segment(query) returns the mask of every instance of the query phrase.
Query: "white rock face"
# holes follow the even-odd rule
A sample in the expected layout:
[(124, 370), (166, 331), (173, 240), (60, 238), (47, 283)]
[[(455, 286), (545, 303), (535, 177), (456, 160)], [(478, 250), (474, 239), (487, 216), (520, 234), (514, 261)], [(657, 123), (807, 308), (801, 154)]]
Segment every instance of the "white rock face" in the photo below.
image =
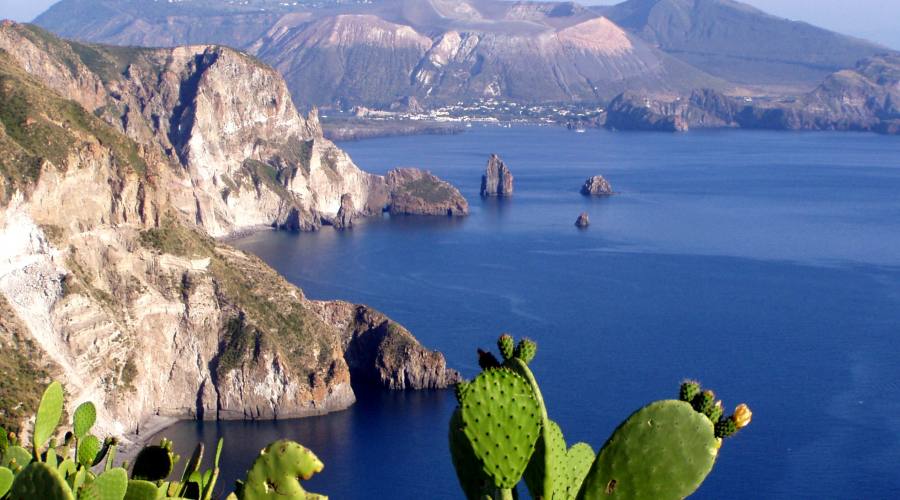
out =
[[(65, 383), (69, 412), (81, 401), (92, 400), (99, 408), (97, 433), (139, 441), (176, 418), (282, 418), (306, 416), (345, 408), (355, 401), (345, 354), (346, 324), (319, 313), (322, 308), (261, 261), (209, 238), (264, 224), (312, 230), (337, 214), (344, 194), (360, 214), (379, 212), (389, 199), (384, 178), (360, 171), (345, 153), (323, 138), (315, 111), (306, 119), (297, 114), (281, 78), (271, 69), (233, 50), (208, 46), (138, 51), (119, 78), (107, 78), (99, 89), (90, 69), (70, 58), (71, 67), (58, 61), (72, 50), (60, 39), (39, 48), (27, 36), (28, 26), (0, 23), (0, 48), (8, 47), (12, 58), (0, 53), (5, 83), (21, 89), (42, 125), (55, 124), (65, 149), (52, 160), (43, 160), (36, 173), (0, 178), (0, 356), (18, 340), (34, 345), (35, 357), (24, 362)], [(419, 373), (423, 388), (447, 385), (442, 356), (420, 347), (409, 335), (402, 349), (414, 344), (416, 355), (385, 376)], [(18, 157), (32, 144), (9, 135), (0, 126), (0, 155), (11, 159), (3, 168), (22, 168)], [(83, 120), (55, 123), (72, 110), (56, 90), (86, 107)], [(107, 123), (89, 117), (92, 112), (103, 117)], [(50, 88), (38, 87), (45, 78)]]

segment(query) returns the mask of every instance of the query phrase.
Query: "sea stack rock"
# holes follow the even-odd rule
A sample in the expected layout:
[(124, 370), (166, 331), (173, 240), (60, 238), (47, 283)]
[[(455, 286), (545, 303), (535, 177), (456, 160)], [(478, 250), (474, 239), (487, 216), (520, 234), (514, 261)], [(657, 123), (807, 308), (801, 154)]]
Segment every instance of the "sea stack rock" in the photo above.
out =
[(612, 188), (609, 182), (603, 176), (594, 176), (587, 179), (581, 189), (581, 194), (588, 196), (606, 196), (614, 194)]
[(341, 230), (350, 228), (353, 224), (353, 217), (355, 213), (355, 207), (350, 193), (344, 193), (341, 198), (341, 203), (333, 224), (335, 228)]
[(456, 187), (426, 171), (415, 168), (400, 168), (389, 171), (387, 178), (387, 183), (390, 190), (390, 198), (389, 211), (391, 215), (430, 215), (463, 216), (468, 215), (468, 203)]
[(481, 196), (485, 197), (490, 196), (499, 196), (497, 197), (511, 196), (513, 192), (513, 182), (514, 178), (509, 169), (497, 154), (491, 154), (487, 164), (485, 173), (482, 177), (481, 190)]
[(575, 225), (580, 228), (587, 228), (590, 224), (589, 217), (586, 212), (582, 212), (576, 220)]

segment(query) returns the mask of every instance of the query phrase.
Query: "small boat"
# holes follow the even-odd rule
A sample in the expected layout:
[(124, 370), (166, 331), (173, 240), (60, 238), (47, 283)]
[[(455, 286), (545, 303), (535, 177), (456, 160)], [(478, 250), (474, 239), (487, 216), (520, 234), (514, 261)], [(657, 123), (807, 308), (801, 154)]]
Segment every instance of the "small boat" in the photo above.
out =
[(586, 131), (586, 130), (582, 128), (579, 128), (574, 131), (577, 133), (585, 133)]

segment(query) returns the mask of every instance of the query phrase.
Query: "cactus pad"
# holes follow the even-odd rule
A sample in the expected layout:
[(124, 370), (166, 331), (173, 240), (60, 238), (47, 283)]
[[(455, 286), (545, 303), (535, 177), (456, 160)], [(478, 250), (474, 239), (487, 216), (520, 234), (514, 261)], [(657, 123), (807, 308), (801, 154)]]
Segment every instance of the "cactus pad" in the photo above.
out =
[(79, 495), (79, 500), (121, 500), (125, 497), (128, 486), (128, 479), (126, 471), (121, 468), (115, 468), (101, 474), (92, 482), (84, 487)]
[(637, 411), (619, 426), (600, 451), (583, 484), (578, 498), (586, 500), (599, 499), (682, 499), (693, 493), (712, 469), (718, 452), (718, 440), (714, 437), (713, 426), (706, 416), (695, 411), (688, 403), (672, 400), (655, 402)]
[(451, 416), (449, 430), (449, 445), (452, 461), (460, 484), (467, 499), (472, 500), (480, 500), (486, 488), (493, 483), (483, 471), (480, 463), (467, 437), (463, 431), (463, 423), (460, 409), (458, 407)]
[(564, 483), (564, 471), (566, 459), (566, 445), (563, 433), (559, 426), (551, 420), (547, 419), (542, 427), (540, 436), (535, 446), (535, 450), (527, 467), (524, 474), (525, 481), (532, 498), (538, 498), (550, 500), (553, 496), (558, 484)]
[(80, 442), (78, 446), (77, 455), (78, 463), (88, 468), (95, 464), (95, 460), (101, 449), (101, 444), (98, 438), (93, 435), (86, 435)]
[(128, 481), (127, 488), (124, 500), (155, 500), (162, 497), (162, 493), (156, 484), (148, 481), (132, 479)]
[(171, 451), (166, 446), (146, 446), (136, 456), (132, 470), (132, 478), (150, 481), (160, 481), (166, 479), (172, 472), (174, 465), (174, 460)]
[(15, 464), (21, 467), (25, 467), (32, 459), (32, 454), (26, 449), (16, 445), (12, 445), (7, 448), (3, 454), (3, 459), (1, 465), (12, 469), (12, 462), (15, 461)]
[(514, 356), (520, 359), (526, 363), (530, 363), (535, 357), (537, 350), (537, 344), (531, 340), (526, 338), (520, 340), (515, 349)]
[(303, 488), (299, 480), (307, 480), (324, 468), (323, 464), (311, 451), (297, 443), (286, 440), (279, 440), (266, 447), (255, 460), (247, 476), (246, 482), (241, 486), (238, 496), (244, 500), (251, 500), (273, 498), (297, 498), (304, 499), (310, 497)]
[(78, 406), (73, 415), (73, 426), (74, 436), (79, 439), (84, 438), (93, 426), (96, 420), (96, 408), (92, 402), (85, 402)]
[(504, 360), (510, 360), (514, 355), (515, 349), (515, 345), (514, 340), (512, 336), (508, 334), (504, 334), (499, 337), (497, 345), (500, 352)]
[(10, 469), (4, 467), (0, 467), (0, 498), (2, 498), (10, 489), (14, 479), (14, 475)]
[(74, 500), (74, 496), (68, 485), (55, 468), (41, 462), (32, 462), (17, 475), (10, 490), (10, 500), (28, 500), (32, 499), (53, 500)]
[(53, 434), (60, 421), (63, 410), (63, 388), (59, 382), (53, 382), (46, 389), (41, 399), (35, 419), (35, 424), (33, 436), (33, 444), (36, 450), (41, 448), (49, 439)]
[(576, 496), (595, 459), (595, 455), (591, 446), (585, 443), (576, 443), (567, 451), (561, 480), (556, 483), (553, 498), (555, 500), (568, 500), (576, 498)]
[(471, 382), (464, 393), (461, 408), (463, 431), (471, 444), (474, 453), (483, 467), (484, 472), (492, 478), (496, 487), (506, 489), (515, 487), (527, 466), (540, 432), (542, 419), (540, 407), (527, 381), (515, 372), (505, 368), (484, 371)]

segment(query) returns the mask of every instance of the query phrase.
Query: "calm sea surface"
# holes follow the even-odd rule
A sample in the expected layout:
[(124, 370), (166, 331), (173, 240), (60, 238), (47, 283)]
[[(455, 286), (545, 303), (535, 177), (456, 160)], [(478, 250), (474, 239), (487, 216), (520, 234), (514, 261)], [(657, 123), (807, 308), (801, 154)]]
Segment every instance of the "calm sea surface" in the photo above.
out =
[[(503, 330), (535, 339), (540, 346), (534, 366), (552, 417), (561, 424), (568, 442), (587, 441), (597, 450), (619, 422), (644, 403), (676, 396), (678, 381), (690, 376), (715, 389), (728, 408), (745, 401), (755, 410), (752, 425), (724, 444), (717, 465), (696, 498), (900, 498), (900, 138), (860, 134), (725, 131), (676, 134), (586, 132), (580, 135), (559, 128), (475, 128), (463, 135), (386, 138), (341, 144), (362, 168), (379, 174), (397, 166), (422, 166), (457, 185), (470, 202), (471, 216), (459, 220), (414, 217), (373, 219), (343, 234), (326, 227), (316, 234), (258, 233), (235, 243), (261, 257), (315, 299), (346, 299), (372, 305), (404, 324), (426, 345), (439, 350), (468, 377), (477, 373), (475, 347), (490, 347)], [(452, 391), (364, 395), (351, 410), (322, 417), (278, 422), (181, 423), (163, 433), (186, 449), (199, 438), (212, 445), (219, 435), (225, 437), (223, 485), (230, 487), (265, 443), (285, 436), (310, 446), (327, 465), (307, 486), (336, 499), (403, 498), (461, 498), (447, 448), (447, 423), (455, 403)], [(490, 152), (500, 153), (515, 175), (515, 196), (507, 201), (479, 199), (480, 176)], [(602, 173), (619, 194), (607, 199), (587, 199), (577, 192), (586, 177)], [(584, 232), (572, 225), (580, 212), (587, 211), (593, 224)]]

